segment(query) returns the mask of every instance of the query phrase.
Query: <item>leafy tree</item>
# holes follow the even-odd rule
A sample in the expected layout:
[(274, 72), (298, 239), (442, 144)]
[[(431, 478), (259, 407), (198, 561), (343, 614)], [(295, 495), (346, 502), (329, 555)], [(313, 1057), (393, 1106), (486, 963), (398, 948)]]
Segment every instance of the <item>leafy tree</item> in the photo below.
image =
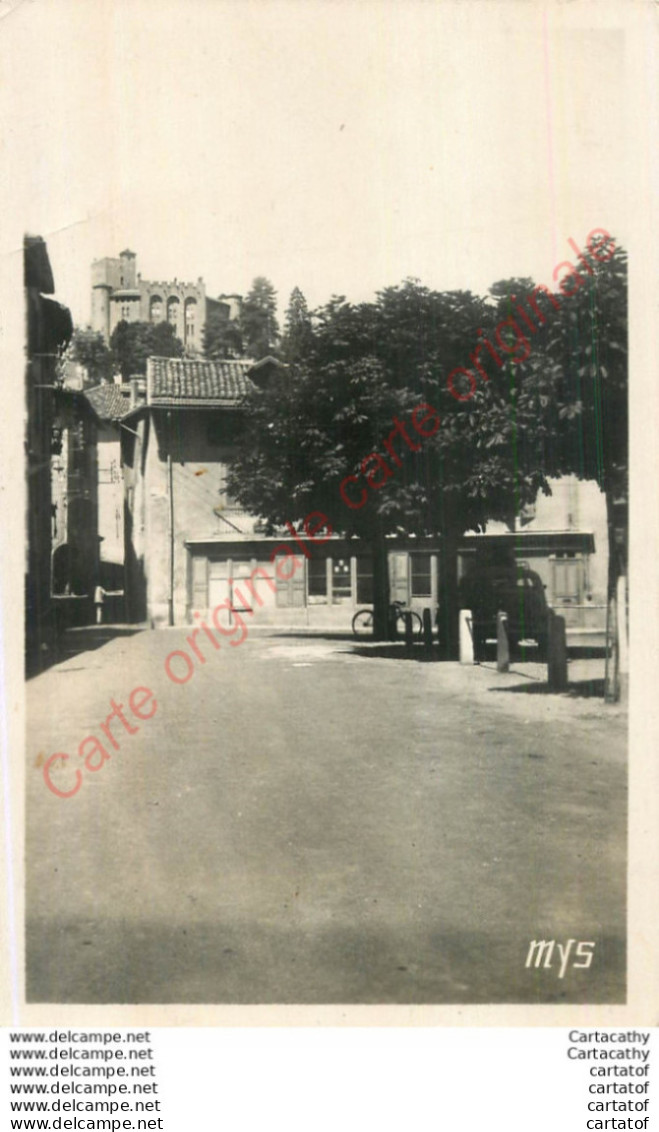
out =
[(276, 314), (277, 296), (273, 285), (264, 277), (256, 277), (250, 291), (243, 303), (240, 318), (240, 329), (245, 349), (248, 355), (258, 360), (271, 352), (277, 346), (279, 339), (279, 329)]
[(205, 357), (212, 360), (241, 357), (243, 353), (243, 342), (239, 324), (235, 320), (231, 320), (226, 312), (221, 310), (212, 310), (205, 323), (203, 341), (203, 351)]
[(151, 349), (151, 355), (163, 357), (182, 357), (185, 351), (182, 341), (177, 336), (174, 327), (167, 321), (161, 321), (151, 325), (151, 332), (149, 338)]
[(600, 258), (588, 255), (588, 267), (579, 265), (580, 284), (574, 276), (568, 276), (568, 288), (575, 293), (560, 296), (560, 310), (547, 324), (542, 352), (530, 357), (525, 382), (543, 416), (544, 433), (541, 459), (554, 475), (570, 474), (597, 482), (605, 495), (609, 530), (609, 596), (613, 598), (617, 580), (627, 570), (628, 417), (627, 255), (623, 248), (610, 244), (599, 247)]
[[(447, 647), (454, 637), (448, 611), (455, 605), (457, 541), (465, 529), (480, 529), (490, 517), (508, 518), (515, 471), (507, 416), (489, 384), (478, 392), (475, 411), (469, 412), (449, 394), (444, 382), (448, 366), (461, 363), (486, 313), (483, 302), (468, 293), (436, 294), (410, 280), (401, 287), (386, 289), (375, 303), (354, 307), (337, 297), (316, 314), (316, 326), (306, 359), (273, 381), (268, 389), (248, 395), (245, 442), (233, 466), (230, 490), (274, 527), (319, 509), (329, 516), (336, 531), (366, 540), (373, 546), (376, 632), (384, 636), (389, 602), (386, 535), (396, 533), (441, 534), (444, 549), (442, 610)], [(372, 481), (364, 507), (352, 510), (341, 499), (340, 486), (347, 475), (356, 475), (365, 487), (363, 462), (376, 451), (385, 457), (388, 469), (377, 472), (375, 459), (366, 465)], [(442, 425), (432, 438), (419, 438), (411, 422), (412, 412), (423, 402), (440, 411)], [(388, 456), (383, 445), (395, 427), (395, 460)], [(524, 483), (524, 496), (536, 496), (537, 478)], [(406, 440), (396, 421), (404, 422), (411, 444)]]
[(112, 355), (101, 333), (88, 328), (75, 328), (67, 353), (68, 357), (74, 362), (84, 367), (87, 372), (87, 384), (92, 386), (112, 379), (113, 367)]
[[(441, 549), (440, 636), (450, 656), (457, 646), (457, 545), (465, 530), (482, 530), (490, 519), (510, 521), (543, 490), (549, 492), (549, 477), (571, 472), (620, 484), (626, 459), (626, 429), (619, 428), (626, 412), (626, 357), (622, 265), (614, 259), (606, 270), (595, 270), (577, 300), (540, 293), (536, 302), (548, 313), (525, 326), (521, 302), (533, 289), (532, 280), (508, 280), (495, 285), (486, 300), (467, 292), (434, 293), (413, 279), (380, 292), (375, 303), (353, 306), (338, 296), (314, 315), (313, 331), (303, 353), (265, 389), (247, 395), (243, 444), (232, 466), (229, 489), (251, 511), (262, 516), (273, 530), (316, 509), (326, 514), (337, 532), (367, 540), (373, 548), (376, 634), (385, 635), (388, 604), (387, 534), (438, 535)], [(411, 414), (421, 403), (431, 405), (440, 415), (441, 427), (424, 439), (412, 429)], [(367, 487), (365, 504), (353, 510), (341, 499), (340, 485), (349, 474), (358, 478), (350, 487), (357, 494)], [(394, 459), (385, 447), (394, 427)], [(395, 421), (402, 421), (412, 442), (408, 444)]]
[(146, 363), (149, 356), (174, 357), (182, 357), (184, 352), (183, 344), (176, 335), (174, 329), (169, 323), (164, 321), (154, 324), (140, 321), (130, 322), (123, 320), (115, 327), (110, 340), (110, 346), (114, 364), (125, 381), (133, 374), (146, 374)]

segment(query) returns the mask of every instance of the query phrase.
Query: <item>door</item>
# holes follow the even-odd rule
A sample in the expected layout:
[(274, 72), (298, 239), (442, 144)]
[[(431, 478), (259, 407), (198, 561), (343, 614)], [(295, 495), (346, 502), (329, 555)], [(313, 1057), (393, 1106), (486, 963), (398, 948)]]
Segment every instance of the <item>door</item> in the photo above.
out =
[(389, 556), (390, 586), (390, 597), (392, 603), (396, 601), (402, 602), (404, 606), (409, 606), (409, 555), (405, 552), (391, 552)]
[[(231, 609), (240, 612), (255, 612), (262, 608), (274, 606), (275, 592), (274, 566), (269, 562), (258, 562), (254, 559), (234, 559), (209, 562), (208, 595), (208, 606), (211, 610), (228, 602)], [(298, 587), (303, 584), (300, 580)]]
[[(294, 566), (288, 556), (282, 555), (275, 558), (276, 601), (277, 608), (302, 608), (306, 606), (305, 585), (305, 578), (306, 572), (303, 559), (298, 557), (298, 567)], [(292, 577), (288, 578), (281, 576), (276, 568), (279, 558), (282, 562), (281, 575), (292, 573)]]
[[(266, 607), (274, 607), (275, 601), (276, 581), (273, 564), (269, 562), (258, 562), (254, 559), (246, 560), (233, 559), (231, 563), (230, 592), (232, 608), (242, 612), (253, 612)], [(303, 586), (303, 578), (299, 583)]]
[(551, 558), (551, 605), (561, 616), (565, 617), (567, 627), (574, 627), (580, 625), (583, 619), (582, 605), (584, 600), (586, 571), (586, 563), (581, 555), (558, 555)]
[(229, 560), (211, 561), (209, 565), (208, 592), (208, 608), (211, 610), (231, 599), (231, 588), (229, 582)]
[(552, 604), (556, 606), (580, 604), (583, 600), (584, 586), (584, 562), (581, 556), (557, 556), (552, 558)]

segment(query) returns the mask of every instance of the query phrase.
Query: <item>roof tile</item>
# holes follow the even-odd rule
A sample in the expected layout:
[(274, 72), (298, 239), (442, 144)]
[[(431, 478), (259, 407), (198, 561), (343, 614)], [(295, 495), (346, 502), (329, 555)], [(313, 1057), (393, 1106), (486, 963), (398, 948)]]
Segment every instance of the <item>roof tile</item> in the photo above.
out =
[(190, 359), (151, 357), (147, 362), (147, 403), (152, 406), (175, 404), (235, 404), (254, 387), (247, 374), (253, 365), (252, 361), (243, 359), (214, 361)]
[(122, 418), (130, 412), (129, 386), (112, 383), (105, 383), (85, 390), (84, 394), (101, 420), (117, 420)]

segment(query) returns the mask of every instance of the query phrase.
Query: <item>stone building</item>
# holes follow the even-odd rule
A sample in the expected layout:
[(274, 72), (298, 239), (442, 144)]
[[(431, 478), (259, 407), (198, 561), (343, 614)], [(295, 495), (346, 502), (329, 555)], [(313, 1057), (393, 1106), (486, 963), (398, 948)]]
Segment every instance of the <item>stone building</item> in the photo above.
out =
[(56, 628), (51, 592), (51, 544), (53, 513), (51, 477), (51, 459), (60, 437), (56, 424), (60, 380), (58, 370), (59, 357), (70, 339), (73, 327), (69, 310), (52, 298), (55, 288), (46, 242), (40, 237), (25, 236), (24, 245), (24, 278), (27, 323), (26, 406), (26, 458), (27, 512), (26, 519), (27, 547), (25, 577), (26, 663), (29, 674), (48, 665), (53, 660), (56, 641)]
[(72, 603), (65, 620), (69, 623), (85, 623), (90, 617), (94, 587), (99, 582), (99, 562), (97, 444), (99, 420), (83, 393), (62, 388), (57, 394), (53, 450), (51, 465), (52, 501), (52, 556), (51, 589), (53, 597), (65, 596), (80, 599)]
[(143, 279), (137, 271), (136, 253), (126, 248), (117, 258), (106, 257), (93, 262), (91, 270), (92, 292), (92, 328), (102, 334), (107, 343), (119, 321), (156, 323), (167, 320), (183, 343), (189, 356), (202, 352), (204, 330), (209, 313), (216, 310), (232, 319), (237, 318), (240, 310), (240, 296), (223, 296), (220, 301), (207, 298), (204, 281), (200, 276), (195, 283), (177, 281), (150, 281)]
[(121, 383), (106, 383), (87, 389), (84, 394), (98, 417), (97, 444), (97, 479), (99, 558), (99, 582), (109, 593), (106, 597), (105, 619), (110, 623), (126, 620), (123, 597), (125, 549), (124, 538), (124, 489), (121, 450), (122, 420), (130, 413), (132, 390), (131, 382)]

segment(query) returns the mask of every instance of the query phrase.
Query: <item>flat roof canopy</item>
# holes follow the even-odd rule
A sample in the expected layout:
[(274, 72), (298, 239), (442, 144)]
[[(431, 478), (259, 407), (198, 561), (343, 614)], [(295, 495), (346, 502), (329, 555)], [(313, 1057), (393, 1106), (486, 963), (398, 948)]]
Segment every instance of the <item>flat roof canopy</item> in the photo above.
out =
[(460, 552), (477, 552), (498, 547), (509, 549), (526, 554), (545, 555), (560, 553), (594, 553), (595, 549), (594, 533), (585, 531), (526, 531), (524, 532), (507, 532), (495, 534), (475, 534), (463, 536), (460, 545)]

